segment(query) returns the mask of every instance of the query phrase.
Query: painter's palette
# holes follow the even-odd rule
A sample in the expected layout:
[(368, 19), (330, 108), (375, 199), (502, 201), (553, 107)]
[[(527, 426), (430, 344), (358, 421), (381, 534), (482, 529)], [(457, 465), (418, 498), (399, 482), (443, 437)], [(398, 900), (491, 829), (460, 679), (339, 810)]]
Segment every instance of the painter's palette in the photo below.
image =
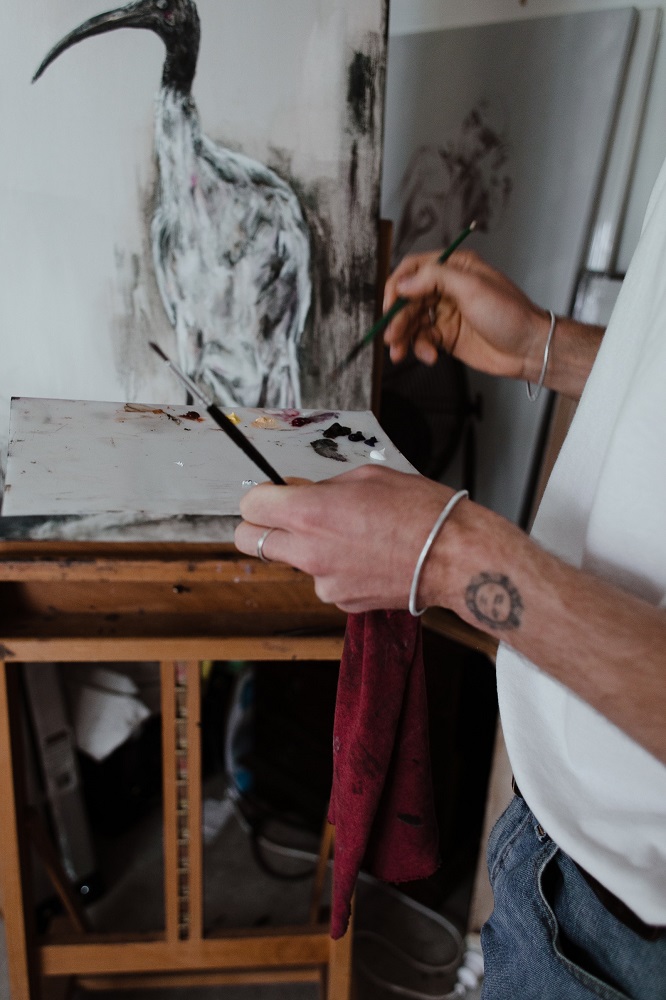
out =
[[(77, 537), (71, 518), (93, 519), (99, 529), (126, 526), (138, 518), (144, 525), (156, 519), (238, 517), (240, 499), (252, 485), (267, 478), (202, 409), (185, 406), (46, 399), (20, 397), (12, 400), (7, 474), (2, 507), (2, 518), (45, 518), (70, 525), (70, 537)], [(366, 464), (381, 464), (407, 472), (415, 471), (395, 447), (370, 412), (256, 409), (240, 408), (225, 411), (282, 477), (297, 476), (317, 481)]]

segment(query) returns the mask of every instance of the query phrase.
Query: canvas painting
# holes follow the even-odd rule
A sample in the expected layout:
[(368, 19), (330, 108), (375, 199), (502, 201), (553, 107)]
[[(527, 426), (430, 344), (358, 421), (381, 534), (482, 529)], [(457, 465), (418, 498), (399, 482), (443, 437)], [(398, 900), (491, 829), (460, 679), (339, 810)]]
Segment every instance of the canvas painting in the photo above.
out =
[[(478, 227), (467, 244), (508, 275), (540, 305), (565, 315), (570, 311), (584, 260), (637, 20), (636, 10), (626, 8), (391, 37), (389, 46), (382, 214), (395, 222), (394, 264), (407, 253), (444, 247), (474, 218)], [(525, 385), (469, 372), (472, 394), (481, 396), (482, 419), (477, 426), (477, 499), (515, 521), (520, 521), (529, 493), (531, 471), (537, 452), (547, 393), (535, 405), (526, 398)]]
[(2, 362), (0, 369), (0, 453), (6, 445), (10, 397), (19, 395), (127, 401), (181, 402), (185, 397), (147, 347), (154, 340), (222, 406), (368, 408), (372, 375), (367, 357), (334, 379), (335, 367), (374, 319), (387, 19), (387, 0), (353, 0), (334, 5), (308, 0), (136, 0), (113, 9), (96, 0), (31, 0), (7, 6), (0, 43), (0, 113), (4, 125), (0, 172), (0, 302)]

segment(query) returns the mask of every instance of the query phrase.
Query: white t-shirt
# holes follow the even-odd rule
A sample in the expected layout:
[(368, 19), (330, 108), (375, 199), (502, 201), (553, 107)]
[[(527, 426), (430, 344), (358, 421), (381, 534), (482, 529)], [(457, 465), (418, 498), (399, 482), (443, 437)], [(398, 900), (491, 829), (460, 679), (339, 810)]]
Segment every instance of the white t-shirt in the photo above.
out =
[[(534, 525), (533, 536), (544, 548), (658, 606), (666, 607), (666, 163), (650, 200), (641, 237), (574, 420), (548, 484)], [(666, 767), (576, 695), (504, 645), (498, 655), (498, 684), (501, 716), (509, 756), (518, 786), (536, 817), (558, 845), (648, 924), (666, 925)], [(666, 648), (662, 652), (666, 685)]]

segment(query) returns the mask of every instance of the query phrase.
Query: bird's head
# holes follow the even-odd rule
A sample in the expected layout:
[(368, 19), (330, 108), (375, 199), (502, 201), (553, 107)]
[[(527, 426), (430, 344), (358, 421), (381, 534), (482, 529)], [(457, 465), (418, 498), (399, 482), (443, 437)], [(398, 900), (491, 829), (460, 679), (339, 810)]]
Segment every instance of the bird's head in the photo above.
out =
[(51, 63), (63, 52), (75, 44), (87, 38), (121, 28), (140, 28), (152, 30), (161, 38), (167, 48), (167, 57), (164, 68), (163, 83), (188, 92), (195, 74), (200, 37), (200, 24), (197, 9), (193, 0), (134, 0), (124, 6), (92, 17), (64, 36), (47, 54), (33, 77), (33, 82), (37, 80)]

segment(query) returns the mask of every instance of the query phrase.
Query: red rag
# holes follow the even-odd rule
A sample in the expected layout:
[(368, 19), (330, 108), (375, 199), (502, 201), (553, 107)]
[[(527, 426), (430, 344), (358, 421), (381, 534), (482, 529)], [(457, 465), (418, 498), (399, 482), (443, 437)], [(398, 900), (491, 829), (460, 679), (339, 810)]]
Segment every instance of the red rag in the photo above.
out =
[(344, 935), (349, 921), (352, 897), (361, 864), (374, 876), (392, 883), (428, 877), (439, 864), (438, 837), (433, 798), (428, 735), (427, 704), (420, 621), (406, 611), (373, 611), (348, 616), (336, 701), (333, 741), (333, 780), (328, 820), (335, 825), (331, 935), (334, 940)]

